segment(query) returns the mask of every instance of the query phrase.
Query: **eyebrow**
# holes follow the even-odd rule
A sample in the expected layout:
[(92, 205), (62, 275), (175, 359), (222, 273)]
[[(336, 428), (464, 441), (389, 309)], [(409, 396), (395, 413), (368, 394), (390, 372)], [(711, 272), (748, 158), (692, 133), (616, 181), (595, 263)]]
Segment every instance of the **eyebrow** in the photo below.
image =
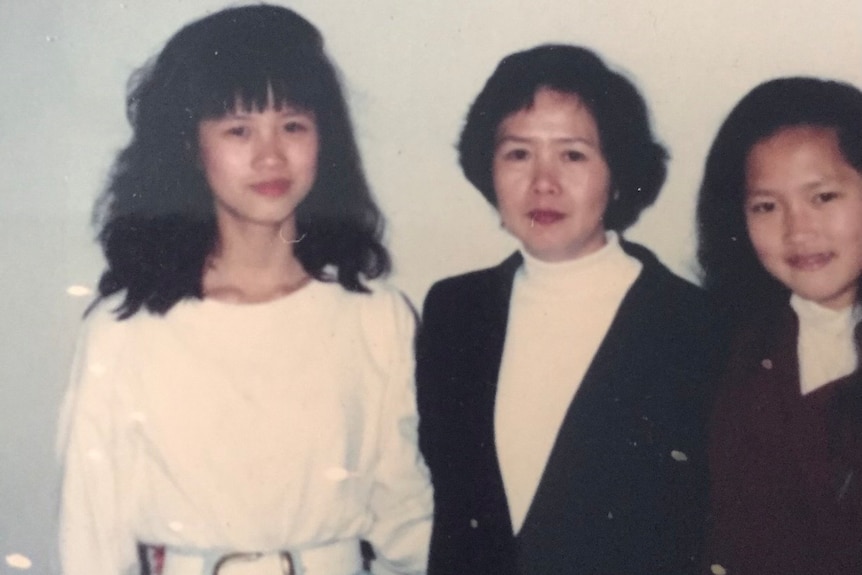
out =
[(745, 199), (751, 198), (759, 196), (774, 196), (775, 194), (771, 190), (765, 189), (760, 189), (752, 190), (745, 186), (744, 195)]
[[(563, 143), (567, 144), (574, 143), (582, 143), (596, 148), (597, 143), (591, 139), (580, 137), (561, 137), (559, 138), (552, 138), (553, 143)], [(496, 143), (498, 145), (506, 142), (523, 143), (529, 143), (536, 139), (526, 136), (510, 135), (506, 135), (501, 137), (497, 138)]]
[[(825, 186), (829, 186), (839, 180), (835, 177), (828, 176), (813, 180), (801, 186), (802, 192), (810, 192), (815, 191)], [(746, 186), (745, 191), (745, 197), (751, 197), (759, 195), (765, 195), (774, 196), (782, 193), (769, 188), (763, 188), (751, 189)]]

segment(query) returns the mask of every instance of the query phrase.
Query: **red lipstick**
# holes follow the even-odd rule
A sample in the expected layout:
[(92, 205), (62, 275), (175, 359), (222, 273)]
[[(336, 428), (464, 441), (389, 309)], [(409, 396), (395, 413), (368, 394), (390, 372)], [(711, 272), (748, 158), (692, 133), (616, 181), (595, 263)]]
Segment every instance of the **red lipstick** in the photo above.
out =
[(529, 212), (528, 214), (531, 219), (531, 225), (550, 225), (562, 220), (566, 215), (555, 210), (537, 209)]
[(276, 179), (253, 184), (251, 187), (257, 194), (272, 197), (277, 197), (286, 194), (290, 188), (290, 181), (286, 179)]

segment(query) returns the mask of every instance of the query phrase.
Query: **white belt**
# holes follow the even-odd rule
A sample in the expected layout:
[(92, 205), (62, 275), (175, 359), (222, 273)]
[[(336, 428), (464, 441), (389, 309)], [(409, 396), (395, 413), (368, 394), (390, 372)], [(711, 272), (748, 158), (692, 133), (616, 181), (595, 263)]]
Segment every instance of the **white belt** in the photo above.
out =
[(311, 548), (293, 551), (261, 553), (229, 553), (189, 550), (166, 547), (161, 575), (354, 575), (363, 568), (359, 542), (355, 538)]

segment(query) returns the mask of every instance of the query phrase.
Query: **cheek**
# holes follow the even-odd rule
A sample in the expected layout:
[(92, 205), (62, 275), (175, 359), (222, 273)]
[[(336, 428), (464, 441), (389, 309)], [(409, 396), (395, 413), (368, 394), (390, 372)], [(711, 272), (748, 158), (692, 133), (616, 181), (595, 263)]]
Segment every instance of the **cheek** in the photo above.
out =
[(316, 171), (317, 169), (318, 161), (320, 150), (318, 138), (313, 138), (307, 145), (302, 147), (302, 152), (307, 166)]
[(608, 187), (603, 184), (595, 190), (591, 196), (591, 204), (594, 210), (599, 212), (603, 215), (609, 203), (610, 197), (610, 191)]
[(840, 242), (839, 248), (852, 259), (857, 268), (857, 275), (862, 274), (862, 213), (846, 212), (842, 216), (840, 224), (833, 227), (833, 238)]
[(518, 211), (517, 207), (514, 204), (510, 196), (506, 194), (501, 194), (499, 188), (496, 188), (497, 210), (501, 221), (505, 224), (513, 223), (516, 219), (516, 215)]
[(780, 232), (775, 227), (763, 222), (748, 222), (746, 226), (749, 238), (756, 256), (758, 260), (761, 264), (771, 275), (775, 276), (776, 272), (780, 272), (780, 267), (782, 263), (782, 244)]
[(491, 180), (498, 198), (507, 186), (512, 176), (512, 170), (506, 168), (497, 162), (495, 161), (492, 167)]
[(610, 189), (604, 180), (596, 181), (589, 194), (583, 201), (587, 209), (582, 210), (583, 216), (590, 219), (595, 225), (604, 226), (604, 221), (610, 200)]
[(835, 222), (832, 227), (836, 235), (841, 237), (843, 241), (851, 243), (858, 247), (862, 238), (862, 204), (851, 206), (855, 209), (843, 209), (833, 216)]
[(492, 181), (496, 198), (497, 198), (498, 209), (502, 212), (511, 208), (518, 201), (519, 197), (518, 173), (510, 169), (500, 169), (495, 166), (492, 176)]
[(218, 178), (230, 169), (230, 157), (225, 155), (220, 148), (216, 146), (206, 145), (201, 145), (199, 151), (198, 160), (200, 168), (208, 180), (211, 181)]
[(571, 190), (577, 195), (581, 196), (581, 201), (594, 208), (604, 210), (610, 199), (612, 185), (609, 171), (604, 164), (592, 166), (588, 169), (575, 169), (568, 173), (565, 187)]
[(208, 183), (212, 186), (214, 182), (218, 181), (219, 175), (218, 163), (214, 161), (213, 156), (202, 149), (199, 155), (199, 161), (198, 159), (199, 168), (203, 174)]

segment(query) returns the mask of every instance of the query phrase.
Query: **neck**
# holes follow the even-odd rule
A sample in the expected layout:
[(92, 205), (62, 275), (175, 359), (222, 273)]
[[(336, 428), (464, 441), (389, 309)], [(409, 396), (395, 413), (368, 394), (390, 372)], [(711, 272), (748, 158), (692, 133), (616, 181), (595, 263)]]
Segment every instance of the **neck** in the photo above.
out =
[(279, 226), (248, 225), (235, 226), (226, 231), (221, 225), (218, 245), (208, 260), (203, 279), (204, 292), (207, 297), (237, 301), (265, 301), (282, 296), (304, 285), (308, 275), (294, 252), (295, 225), (286, 222)]
[(637, 277), (642, 267), (640, 261), (626, 253), (620, 245), (618, 236), (613, 232), (607, 232), (605, 245), (598, 250), (580, 258), (556, 262), (544, 262), (524, 252), (524, 264), (519, 273), (520, 280), (530, 293), (542, 298), (557, 298), (584, 302), (609, 297), (621, 285), (626, 290)]

